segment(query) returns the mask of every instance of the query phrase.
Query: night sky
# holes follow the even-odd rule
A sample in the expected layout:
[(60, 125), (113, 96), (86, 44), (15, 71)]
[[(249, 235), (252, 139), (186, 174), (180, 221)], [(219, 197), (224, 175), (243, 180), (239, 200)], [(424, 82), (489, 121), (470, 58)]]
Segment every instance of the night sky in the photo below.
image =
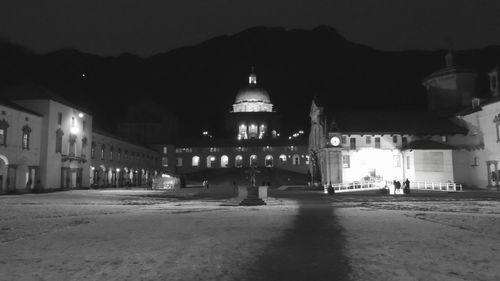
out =
[(492, 44), (500, 45), (500, 1), (496, 0), (427, 0), (423, 1), (351, 0), (332, 1), (322, 0), (278, 0), (274, 1), (262, 0), (245, 1), (225, 0), (147, 0), (91, 0), (79, 1), (57, 0), (44, 1), (36, 0), (3, 0), (0, 4), (0, 36), (43, 53), (66, 47), (72, 47), (85, 52), (104, 55), (116, 55), (126, 52), (144, 56), (167, 51), (177, 47), (195, 44), (215, 36), (234, 33), (257, 25), (307, 29), (323, 24), (331, 26), (349, 40), (385, 50), (418, 49), (434, 49), (446, 47), (451, 41), (455, 49), (483, 47)]

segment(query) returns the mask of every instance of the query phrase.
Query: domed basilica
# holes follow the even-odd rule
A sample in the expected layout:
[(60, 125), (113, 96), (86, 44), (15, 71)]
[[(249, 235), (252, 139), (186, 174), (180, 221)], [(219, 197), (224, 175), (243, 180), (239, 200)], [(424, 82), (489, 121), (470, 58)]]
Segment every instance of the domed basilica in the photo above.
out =
[(274, 167), (306, 174), (308, 169), (309, 159), (307, 152), (307, 140), (303, 139), (280, 136), (280, 116), (274, 109), (269, 93), (258, 84), (256, 73), (252, 72), (248, 77), (248, 84), (237, 92), (232, 108), (226, 115), (226, 128), (229, 133), (227, 138), (207, 138), (200, 140), (184, 140), (176, 143), (176, 172), (181, 174), (193, 172), (204, 169), (233, 167), (242, 168), (254, 166), (270, 168)]

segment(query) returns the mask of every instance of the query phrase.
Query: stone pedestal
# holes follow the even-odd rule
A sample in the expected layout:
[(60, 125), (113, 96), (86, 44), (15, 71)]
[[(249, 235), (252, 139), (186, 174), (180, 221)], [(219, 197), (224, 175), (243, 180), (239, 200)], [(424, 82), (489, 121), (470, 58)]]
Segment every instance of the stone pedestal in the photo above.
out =
[(239, 187), (238, 190), (238, 198), (244, 198), (239, 204), (239, 205), (244, 206), (249, 206), (266, 205), (265, 201), (262, 200), (267, 198), (267, 186), (258, 186), (260, 187), (253, 186), (249, 186), (247, 187)]

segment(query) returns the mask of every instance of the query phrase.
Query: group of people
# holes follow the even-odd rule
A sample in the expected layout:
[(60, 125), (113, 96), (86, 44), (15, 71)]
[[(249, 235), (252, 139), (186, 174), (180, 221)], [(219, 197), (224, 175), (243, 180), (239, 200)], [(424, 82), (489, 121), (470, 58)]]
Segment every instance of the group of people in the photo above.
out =
[(407, 194), (411, 193), (410, 192), (410, 182), (407, 178), (402, 185), (400, 181), (394, 180), (393, 183), (395, 190), (395, 194), (401, 194), (401, 187), (403, 189), (402, 192), (402, 193)]

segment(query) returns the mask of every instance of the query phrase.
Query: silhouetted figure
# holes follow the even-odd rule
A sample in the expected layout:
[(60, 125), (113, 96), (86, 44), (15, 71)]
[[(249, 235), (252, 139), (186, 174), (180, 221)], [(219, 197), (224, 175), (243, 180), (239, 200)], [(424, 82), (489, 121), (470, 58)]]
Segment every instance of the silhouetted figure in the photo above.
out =
[(404, 182), (404, 192), (405, 194), (409, 194), (410, 192), (410, 182), (407, 178)]

